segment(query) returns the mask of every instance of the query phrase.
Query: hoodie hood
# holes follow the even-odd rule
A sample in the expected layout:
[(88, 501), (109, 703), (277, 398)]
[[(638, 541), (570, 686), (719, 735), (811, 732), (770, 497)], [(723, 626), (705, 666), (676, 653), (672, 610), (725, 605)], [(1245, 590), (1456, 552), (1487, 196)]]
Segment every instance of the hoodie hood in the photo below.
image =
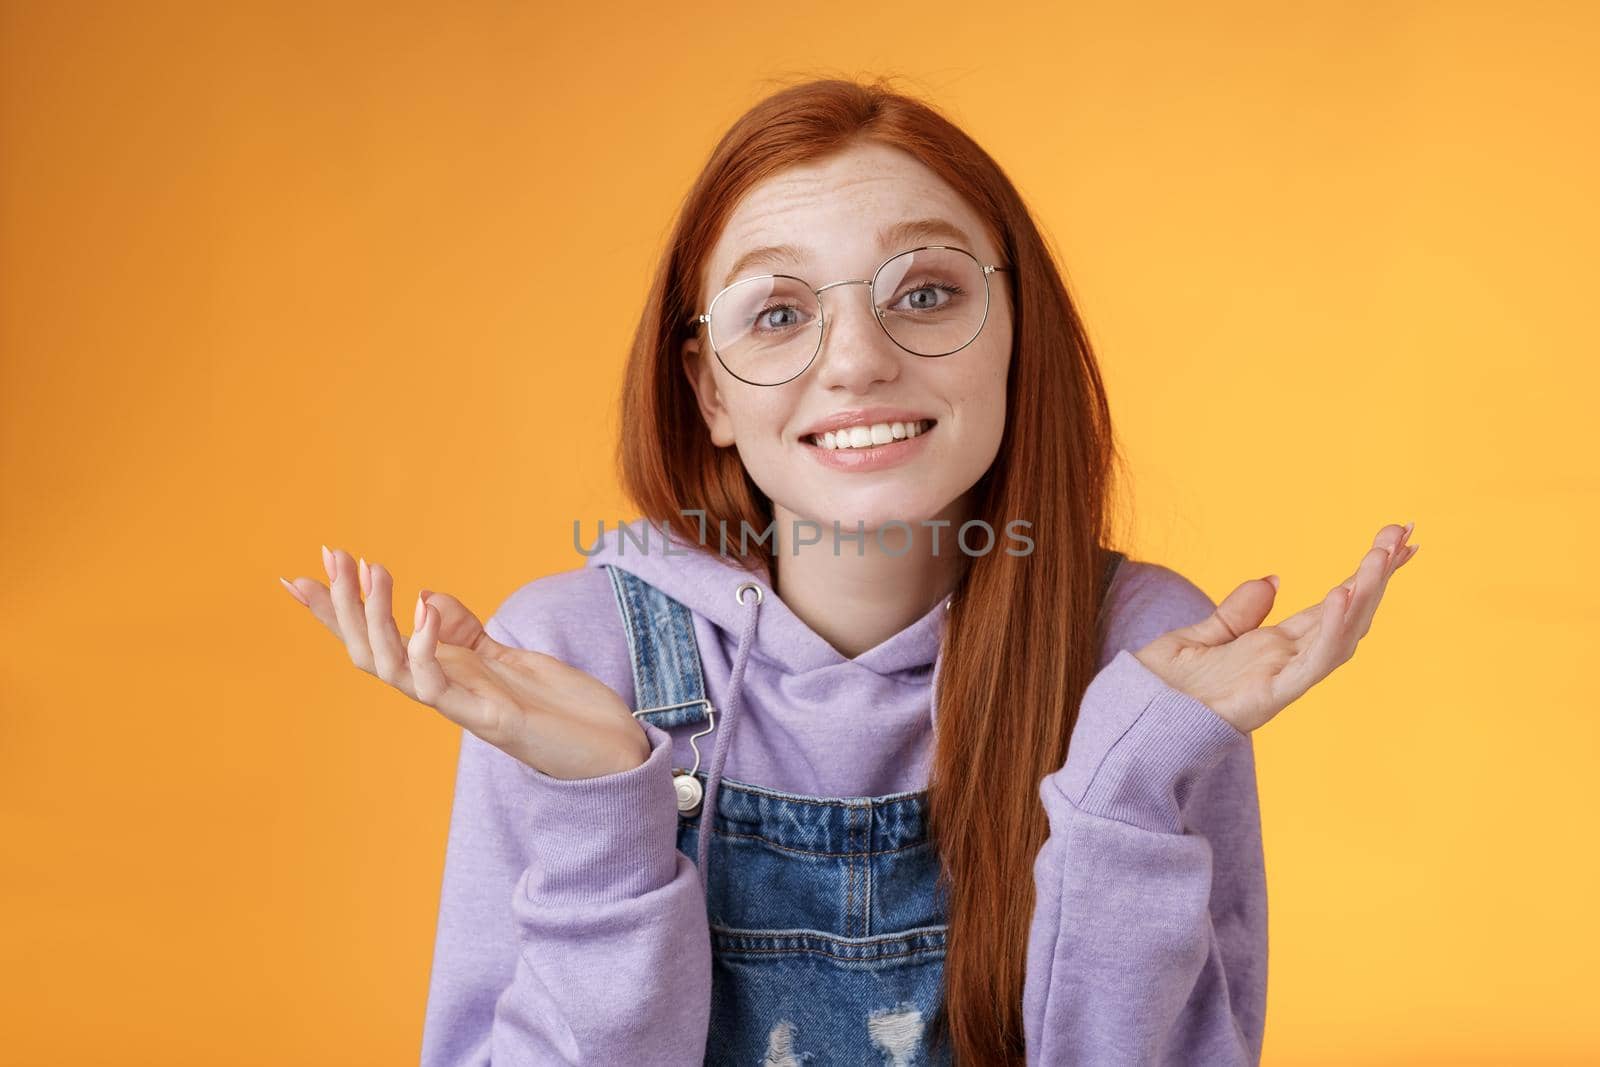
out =
[[(622, 567), (691, 610), (715, 733), (699, 814), (698, 869), (706, 879), (713, 819), (724, 774), (746, 784), (812, 797), (886, 796), (925, 788), (933, 749), (935, 689), (946, 603), (941, 601), (911, 625), (853, 659), (843, 655), (795, 615), (764, 581), (719, 553), (640, 520), (602, 535), (586, 565)], [(686, 752), (674, 747), (675, 767), (690, 767)]]
[[(625, 569), (686, 606), (693, 612), (709, 699), (719, 712), (728, 712), (731, 697), (738, 697), (744, 719), (728, 765), (730, 775), (757, 785), (805, 795), (832, 796), (880, 795), (925, 788), (935, 720), (934, 695), (946, 612), (943, 600), (910, 625), (853, 659), (838, 651), (793, 613), (764, 579), (738, 565), (737, 559), (702, 545), (640, 519), (621, 527), (608, 527), (588, 552), (587, 567), (614, 566)], [(746, 582), (761, 588), (760, 604), (748, 594), (742, 604), (735, 593)], [(747, 661), (737, 678), (734, 671), (742, 646)], [(719, 714), (717, 732), (726, 720)]]
[(783, 604), (766, 581), (715, 551), (640, 519), (619, 528), (604, 530), (599, 550), (588, 558), (587, 567), (614, 565), (632, 573), (677, 600), (726, 634), (737, 634), (746, 611), (733, 593), (745, 581), (761, 586), (764, 596), (751, 657), (771, 669), (796, 674), (847, 666), (881, 676), (931, 670), (939, 655), (945, 605), (943, 601), (909, 626), (853, 659), (838, 651)]

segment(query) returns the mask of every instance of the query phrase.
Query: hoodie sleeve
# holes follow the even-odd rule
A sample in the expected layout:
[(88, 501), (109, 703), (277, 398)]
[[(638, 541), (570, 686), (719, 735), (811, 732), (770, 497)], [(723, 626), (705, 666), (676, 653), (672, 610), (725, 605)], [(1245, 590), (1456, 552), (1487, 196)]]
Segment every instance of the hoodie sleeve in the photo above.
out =
[(1201, 620), (1216, 606), (1176, 571), (1139, 563), (1142, 605), (1125, 643), (1092, 680), (1083, 698), (1065, 764), (1038, 786), (1051, 831), (1034, 864), (1036, 900), (1028, 949), (1024, 1002), (1026, 1061), (1030, 1065), (1254, 1065), (1260, 1062), (1264, 1027), (1267, 950), (1266, 890), (1252, 741), (1202, 702), (1166, 685), (1130, 652), (1159, 634)]
[[(421, 1067), (631, 1063), (698, 1064), (703, 1061), (709, 1018), (711, 955), (705, 903), (696, 868), (676, 847), (677, 811), (671, 776), (671, 735), (651, 724), (641, 724), (651, 742), (650, 757), (638, 768), (586, 779), (566, 780), (547, 776), (463, 730), (447, 846), (422, 1045)], [(485, 626), (496, 640), (522, 648), (498, 612)]]

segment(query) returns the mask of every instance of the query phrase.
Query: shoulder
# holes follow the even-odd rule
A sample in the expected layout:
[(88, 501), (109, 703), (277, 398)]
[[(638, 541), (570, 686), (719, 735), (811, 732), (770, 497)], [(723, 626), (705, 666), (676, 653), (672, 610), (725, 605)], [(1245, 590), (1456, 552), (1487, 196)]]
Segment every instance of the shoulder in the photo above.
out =
[(604, 567), (579, 567), (534, 578), (515, 588), (500, 603), (484, 627), (495, 640), (514, 647), (546, 653), (587, 672), (616, 687), (618, 676), (628, 674), (629, 652), (609, 573)]
[(1159, 563), (1129, 557), (1120, 562), (1107, 594), (1107, 609), (1101, 655), (1102, 664), (1109, 661), (1120, 650), (1136, 650), (1163, 633), (1201, 621), (1214, 611), (1216, 604), (1198, 584), (1177, 570)]

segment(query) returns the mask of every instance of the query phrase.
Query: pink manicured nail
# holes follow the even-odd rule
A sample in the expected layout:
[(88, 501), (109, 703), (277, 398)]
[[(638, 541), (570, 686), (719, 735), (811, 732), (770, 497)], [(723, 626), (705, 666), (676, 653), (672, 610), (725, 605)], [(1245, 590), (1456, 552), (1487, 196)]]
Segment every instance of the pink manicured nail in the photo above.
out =
[(294, 598), (303, 606), (309, 606), (307, 599), (302, 595), (294, 585), (284, 578), (280, 577), (279, 580)]
[(360, 580), (360, 584), (363, 597), (369, 597), (371, 592), (371, 578), (369, 566), (362, 556), (358, 561), (358, 572)]
[(322, 552), (325, 571), (329, 579), (330, 583), (336, 580), (337, 574), (337, 563), (336, 558), (326, 545), (322, 545)]
[(1278, 574), (1271, 574), (1265, 577), (1265, 580), (1272, 584), (1275, 591), (1278, 590), (1280, 582)]
[(421, 594), (419, 591), (414, 616), (414, 624), (413, 631), (419, 631), (424, 625), (426, 620), (425, 605)]

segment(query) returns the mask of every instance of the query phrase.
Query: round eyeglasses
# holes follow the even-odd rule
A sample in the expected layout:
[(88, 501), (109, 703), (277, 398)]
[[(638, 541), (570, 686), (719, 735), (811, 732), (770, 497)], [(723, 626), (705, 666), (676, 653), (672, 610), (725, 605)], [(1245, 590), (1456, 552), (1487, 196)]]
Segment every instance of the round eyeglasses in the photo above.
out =
[(826, 321), (819, 294), (840, 285), (870, 285), (874, 317), (890, 339), (903, 350), (923, 357), (941, 357), (959, 351), (976, 339), (987, 319), (990, 301), (989, 274), (1011, 270), (1010, 266), (981, 264), (971, 253), (953, 246), (929, 245), (898, 253), (882, 263), (871, 279), (845, 280), (814, 288), (801, 278), (781, 273), (739, 279), (719, 292), (706, 311), (688, 322), (690, 328), (706, 324), (709, 341), (720, 363), (736, 378), (751, 385), (771, 386), (785, 384), (806, 371), (819, 353)]

